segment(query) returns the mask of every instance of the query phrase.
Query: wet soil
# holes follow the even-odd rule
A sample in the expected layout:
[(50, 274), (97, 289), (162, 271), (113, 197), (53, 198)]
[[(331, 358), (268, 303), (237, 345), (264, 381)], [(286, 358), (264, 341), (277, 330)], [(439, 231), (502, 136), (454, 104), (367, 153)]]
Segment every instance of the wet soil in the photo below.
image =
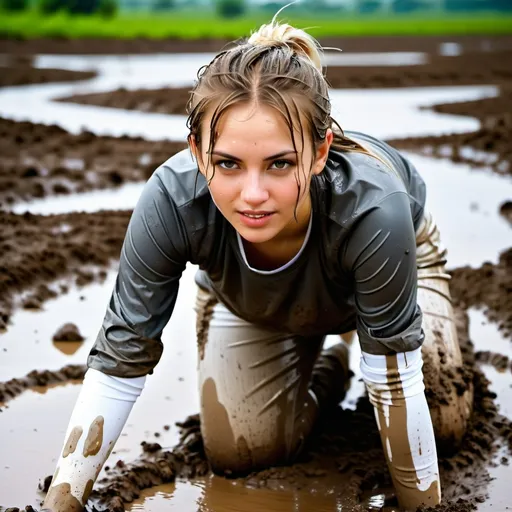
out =
[(84, 380), (83, 379), (86, 369), (86, 365), (68, 365), (56, 371), (44, 370), (42, 371), (34, 370), (24, 377), (12, 379), (6, 382), (0, 383), (0, 405), (4, 404), (17, 396), (27, 389), (43, 386), (48, 386), (52, 384)]
[(512, 227), (512, 201), (506, 201), (500, 205), (500, 213), (511, 225)]
[[(173, 53), (206, 52), (216, 52), (230, 44), (231, 40), (215, 39), (185, 40), (172, 38), (159, 40), (137, 39), (126, 40), (118, 39), (94, 39), (58, 39), (0, 40), (0, 52), (5, 53), (28, 54), (40, 53), (51, 54), (136, 54), (168, 52)], [(443, 36), (416, 36), (326, 37), (320, 38), (321, 45), (339, 48), (346, 52), (382, 52), (413, 51), (437, 53), (440, 45), (447, 42), (456, 43), (464, 52), (473, 52), (478, 51), (485, 52), (503, 49), (512, 49), (512, 36), (508, 35), (496, 36), (485, 35), (479, 36), (462, 35), (454, 36)]]
[(64, 195), (91, 190), (110, 188), (121, 185), (126, 182), (145, 181), (162, 162), (186, 146), (182, 143), (165, 141), (147, 141), (141, 138), (97, 136), (89, 132), (85, 132), (75, 135), (55, 125), (45, 125), (28, 122), (17, 122), (0, 117), (0, 210), (8, 207), (18, 201), (54, 195)]
[[(424, 86), (500, 84), (512, 81), (512, 67), (508, 64), (512, 56), (512, 51), (500, 51), (502, 52), (466, 54), (452, 57), (431, 55), (427, 64), (406, 67), (402, 66), (333, 66), (327, 68), (326, 75), (331, 87), (336, 89), (349, 88), (388, 88)], [(78, 103), (141, 111), (174, 114), (185, 114), (190, 88), (161, 88), (148, 90), (132, 90), (120, 89), (110, 92), (71, 96), (59, 100)]]
[(53, 341), (60, 342), (79, 342), (84, 340), (84, 338), (79, 331), (78, 327), (74, 324), (70, 323), (66, 323), (55, 333), (53, 337)]
[(476, 307), (483, 309), (488, 319), (497, 325), (504, 337), (512, 339), (512, 249), (508, 249), (501, 254), (497, 265), (488, 262), (483, 264), (480, 268), (463, 267), (451, 271), (452, 278), (451, 285), (454, 303), (462, 308)]
[[(462, 267), (452, 271), (451, 291), (456, 307), (458, 329), (465, 365), (461, 379), (445, 380), (443, 389), (427, 389), (427, 397), (431, 404), (444, 399), (455, 384), (462, 391), (471, 382), (475, 391), (474, 412), (463, 445), (455, 456), (440, 458), (444, 501), (435, 511), (472, 511), (486, 499), (486, 488), (491, 478), (487, 469), (500, 444), (512, 449), (512, 423), (497, 411), (496, 398), (478, 364), (491, 364), (501, 372), (510, 370), (509, 357), (489, 351), (475, 352), (468, 335), (466, 310), (475, 307), (483, 309), (489, 320), (497, 324), (505, 337), (512, 340), (512, 248), (502, 253), (497, 264), (487, 263), (478, 268)], [(79, 213), (45, 216), (0, 212), (0, 327), (6, 328), (14, 307), (38, 308), (48, 299), (67, 290), (53, 285), (59, 278), (67, 277), (82, 285), (104, 278), (106, 268), (118, 257), (130, 212), (111, 211), (87, 214)], [(24, 199), (103, 188), (111, 188), (126, 181), (145, 180), (156, 166), (183, 146), (167, 142), (149, 142), (141, 139), (97, 137), (89, 133), (74, 136), (57, 127), (14, 122), (0, 118), (0, 206)], [(301, 458), (293, 466), (274, 468), (239, 478), (228, 474), (235, 486), (311, 492), (343, 492), (344, 510), (371, 511), (366, 498), (380, 488), (389, 496), (385, 504), (394, 507), (394, 499), (372, 407), (366, 397), (362, 397), (354, 410), (335, 408), (325, 413)], [(89, 510), (121, 511), (140, 494), (141, 489), (173, 481), (177, 478), (188, 479), (209, 474), (198, 416), (192, 416), (180, 424), (181, 436), (177, 446), (170, 451), (155, 443), (142, 443), (140, 459), (130, 463), (119, 461), (95, 487), (90, 499)], [(510, 129), (510, 121), (489, 123), (487, 119), (502, 119), (503, 113), (510, 112), (510, 94), (505, 93), (494, 102), (484, 101), (438, 107), (459, 109), (458, 114), (477, 116), (489, 131), (490, 141), (503, 140), (501, 128)], [(82, 378), (85, 367), (67, 366), (56, 372), (38, 371), (0, 385), (0, 402), (7, 402), (27, 388)], [(493, 74), (493, 82), (482, 81), (477, 83), (500, 83), (503, 92), (510, 77), (499, 72)], [(424, 141), (410, 139), (408, 149), (424, 148)], [(149, 99), (142, 93), (131, 99), (138, 105)], [(503, 155), (510, 155), (510, 139), (503, 142)], [(429, 138), (432, 147), (446, 144), (439, 138)], [(451, 138), (446, 142), (460, 148), (461, 142)], [(501, 206), (503, 215), (510, 215), (510, 206)], [(461, 68), (460, 76), (470, 76)], [(24, 51), (22, 42), (16, 51)]]
[[(454, 85), (472, 85), (493, 84), (499, 87), (498, 97), (468, 102), (445, 104), (432, 107), (436, 112), (476, 117), (482, 126), (474, 132), (396, 139), (387, 141), (398, 148), (419, 151), (430, 156), (448, 158), (455, 162), (463, 162), (475, 167), (489, 168), (500, 174), (512, 174), (512, 68), (509, 63), (512, 57), (512, 51), (497, 51), (490, 53), (474, 53), (448, 57), (430, 55), (428, 63), (416, 66), (380, 67), (358, 67), (348, 66), (327, 68), (327, 77), (332, 88), (375, 88)], [(190, 88), (162, 88), (153, 90), (131, 90), (119, 89), (114, 91), (67, 97), (59, 100), (115, 108), (173, 114), (185, 114)]]
[(64, 82), (89, 79), (96, 77), (96, 72), (92, 71), (79, 71), (33, 67), (32, 59), (30, 55), (25, 56), (21, 55), (7, 55), (0, 59), (0, 87), (47, 83), (52, 82)]
[[(497, 396), (489, 390), (489, 383), (476, 363), (492, 364), (500, 371), (507, 371), (511, 364), (506, 356), (488, 352), (475, 352), (468, 335), (468, 320), (465, 310), (476, 305), (486, 309), (491, 319), (498, 321), (492, 313), (510, 315), (512, 307), (506, 300), (510, 298), (510, 251), (504, 251), (497, 265), (485, 264), (479, 269), (465, 267), (452, 271), (451, 291), (456, 305), (457, 328), (463, 354), (465, 381), (473, 384), (475, 392), (474, 412), (463, 445), (454, 456), (441, 458), (440, 463), (444, 500), (443, 505), (429, 510), (462, 512), (475, 509), (476, 505), (485, 500), (486, 486), (490, 480), (487, 468), (499, 445), (504, 444), (512, 448), (512, 422), (499, 414), (494, 400)], [(300, 490), (304, 492), (319, 492), (323, 490), (343, 493), (346, 510), (359, 511), (368, 510), (365, 498), (371, 490), (384, 489), (388, 496), (388, 504), (393, 504), (394, 500), (371, 404), (366, 397), (361, 397), (354, 410), (334, 408), (324, 414), (303, 454), (294, 465), (269, 469), (238, 478), (234, 475), (227, 475), (235, 485), (276, 490)], [(176, 425), (180, 428), (180, 441), (173, 450), (165, 450), (157, 443), (141, 443), (141, 457), (128, 464), (119, 459), (114, 468), (108, 468), (106, 477), (98, 482), (91, 496), (88, 510), (122, 511), (130, 503), (139, 496), (142, 489), (181, 479), (190, 479), (210, 474), (210, 469), (205, 455), (198, 414)], [(66, 367), (56, 372), (32, 372), (23, 379), (14, 379), (0, 386), (0, 402), (6, 402), (29, 387), (82, 378), (86, 367), (80, 365)], [(443, 389), (427, 390), (427, 398), (431, 406), (445, 398), (450, 388), (457, 384), (456, 380), (445, 380)], [(505, 302), (500, 310), (496, 301), (499, 296)], [(503, 333), (512, 340), (510, 329)], [(468, 298), (468, 289), (477, 291)], [(508, 279), (503, 287), (499, 283)], [(509, 462), (505, 457), (501, 464)]]
[(43, 302), (66, 290), (61, 287), (56, 288), (49, 285), (61, 278), (72, 278), (78, 286), (83, 286), (95, 280), (102, 280), (106, 275), (105, 267), (118, 258), (130, 215), (129, 211), (111, 211), (88, 214), (82, 213), (42, 216), (28, 214), (20, 215), (0, 211), (0, 330), (7, 327), (12, 310), (16, 306), (27, 308), (40, 308)]
[[(391, 486), (374, 418), (373, 408), (366, 397), (361, 397), (355, 410), (344, 410), (339, 407), (329, 410), (320, 421), (304, 453), (294, 465), (269, 469), (238, 478), (232, 476), (234, 485), (279, 490), (300, 490), (304, 492), (321, 492), (329, 488), (344, 495), (344, 510), (361, 511), (368, 510), (364, 497), (370, 490), (387, 489), (389, 506), (396, 502), (389, 490)], [(489, 382), (475, 364), (473, 346), (468, 337), (468, 320), (463, 310), (457, 309), (457, 324), (465, 365), (475, 389), (474, 413), (462, 446), (455, 456), (440, 459), (441, 476), (445, 502), (440, 506), (428, 510), (461, 512), (475, 509), (476, 505), (485, 500), (485, 487), (491, 479), (486, 469), (500, 441), (512, 445), (512, 422), (499, 414), (493, 399), (497, 396), (489, 390)], [(143, 444), (143, 454), (135, 461), (126, 465), (121, 459), (113, 468), (108, 468), (106, 477), (99, 481), (90, 498), (88, 510), (124, 511), (126, 504), (136, 499), (145, 488), (171, 482), (178, 478), (189, 479), (205, 475), (210, 472), (200, 431), (200, 416), (194, 415), (177, 425), (180, 429), (180, 441), (173, 450), (164, 450), (157, 443)]]

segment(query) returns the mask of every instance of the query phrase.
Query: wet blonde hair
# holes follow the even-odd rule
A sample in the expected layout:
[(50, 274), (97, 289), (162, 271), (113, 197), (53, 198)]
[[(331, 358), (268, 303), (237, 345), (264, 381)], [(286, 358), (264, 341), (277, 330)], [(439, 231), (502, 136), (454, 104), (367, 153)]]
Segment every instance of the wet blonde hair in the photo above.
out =
[[(302, 159), (297, 150), (294, 128), (299, 130), (303, 149), (306, 135), (310, 138), (314, 150), (313, 159), (317, 148), (325, 139), (327, 131), (330, 127), (334, 135), (332, 147), (340, 151), (351, 152), (355, 151), (373, 156), (362, 145), (346, 136), (340, 126), (331, 116), (331, 105), (328, 92), (329, 87), (322, 70), (322, 58), (323, 50), (317, 40), (303, 30), (275, 21), (278, 12), (271, 23), (263, 25), (246, 40), (229, 49), (220, 52), (210, 63), (200, 69), (187, 106), (189, 135), (189, 145), (192, 141), (201, 146), (201, 126), (207, 114), (212, 114), (210, 121), (210, 139), (208, 143), (208, 167), (211, 163), (211, 153), (218, 137), (218, 124), (223, 113), (233, 105), (243, 102), (268, 105), (280, 112), (289, 127), (292, 142), (304, 169)], [(308, 125), (304, 130), (303, 121)]]

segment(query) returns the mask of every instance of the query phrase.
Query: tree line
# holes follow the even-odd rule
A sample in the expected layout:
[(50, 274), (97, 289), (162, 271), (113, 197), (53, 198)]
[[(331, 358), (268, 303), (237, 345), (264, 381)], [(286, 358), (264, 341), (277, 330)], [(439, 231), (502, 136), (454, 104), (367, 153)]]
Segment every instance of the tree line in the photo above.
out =
[[(412, 13), (416, 11), (437, 10), (449, 12), (512, 11), (512, 0), (393, 0), (389, 2), (382, 0), (357, 0), (346, 4), (334, 5), (323, 0), (311, 0), (306, 3), (293, 4), (289, 6), (287, 12), (299, 12), (306, 14), (313, 10), (317, 13), (325, 12), (332, 15), (336, 12), (340, 13), (353, 12), (364, 14), (379, 13)], [(0, 0), (0, 7), (7, 11), (23, 11), (35, 4), (43, 14), (49, 14), (62, 11), (72, 14), (83, 15), (99, 14), (107, 17), (115, 16), (119, 9), (118, 0)], [(243, 16), (249, 9), (255, 10), (248, 0), (212, 0), (212, 5), (220, 17), (231, 18)], [(172, 11), (176, 6), (175, 0), (124, 0), (123, 5), (134, 3), (129, 7), (159, 12)], [(290, 2), (286, 0), (270, 0), (257, 8), (264, 11), (275, 12)]]

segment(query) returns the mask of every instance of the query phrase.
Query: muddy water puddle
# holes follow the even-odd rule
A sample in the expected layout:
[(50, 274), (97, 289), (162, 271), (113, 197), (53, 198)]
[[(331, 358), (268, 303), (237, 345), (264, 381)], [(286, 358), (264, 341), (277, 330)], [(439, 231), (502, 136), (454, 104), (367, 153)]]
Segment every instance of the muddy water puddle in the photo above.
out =
[[(184, 55), (128, 58), (67, 58), (41, 59), (40, 65), (86, 69), (91, 66), (100, 70), (98, 78), (84, 83), (12, 88), (0, 92), (0, 114), (17, 119), (57, 123), (74, 132), (84, 127), (96, 133), (142, 135), (148, 138), (184, 139), (183, 116), (167, 116), (51, 102), (52, 97), (119, 87), (176, 86), (191, 84), (199, 65), (207, 61), (208, 55), (196, 55), (196, 62)], [(510, 229), (497, 212), (498, 205), (512, 196), (512, 185), (509, 180), (487, 173), (477, 173), (465, 166), (410, 154), (411, 158), (427, 182), (429, 207), (436, 217), (449, 252), (451, 268), (467, 264), (478, 266), (487, 260), (496, 261), (498, 252), (510, 245)], [(170, 447), (176, 443), (178, 434), (174, 423), (199, 410), (195, 376), (196, 360), (193, 266), (189, 266), (182, 279), (175, 312), (162, 337), (165, 348), (161, 361), (148, 381), (107, 464), (135, 459), (141, 452), (140, 442), (144, 440)], [(34, 369), (57, 369), (68, 364), (83, 364), (100, 326), (115, 278), (115, 269), (111, 269), (104, 283), (80, 288), (71, 287), (68, 293), (45, 303), (41, 312), (17, 311), (8, 332), (0, 334), (0, 381), (22, 376)], [(52, 473), (80, 385), (71, 383), (26, 391), (8, 404), (0, 415), (0, 505), (16, 506), (39, 505), (37, 485), (41, 478)], [(333, 91), (334, 113), (342, 125), (387, 137), (472, 130), (478, 125), (475, 120), (418, 110), (419, 106), (450, 101), (461, 101), (496, 94), (496, 87), (422, 88), (394, 90)], [(351, 509), (334, 493), (325, 492), (314, 494), (302, 491), (251, 489), (222, 478), (213, 477), (148, 489), (128, 510), (174, 510), (210, 512), (253, 511), (338, 511)], [(129, 184), (118, 189), (17, 204), (14, 211), (45, 214), (134, 207), (141, 189), (141, 184)], [(489, 350), (511, 356), (510, 341), (502, 338), (495, 325), (487, 321), (481, 312), (471, 310), (470, 315), (471, 336), (478, 350)], [(510, 494), (506, 467), (500, 462), (505, 452), (496, 455), (496, 466), (488, 469), (495, 479), (489, 486), (490, 497), (478, 510), (506, 510), (502, 506)], [(492, 382), (501, 413), (512, 417), (512, 374), (483, 364), (486, 375)], [(353, 409), (364, 388), (358, 370), (359, 350), (355, 339), (351, 355), (351, 368), (356, 374), (343, 406)], [(67, 322), (75, 323), (86, 340), (78, 344), (58, 346), (51, 339), (57, 329)], [(368, 502), (377, 510), (383, 505), (384, 494), (376, 489)]]
[(208, 478), (189, 482), (176, 482), (175, 484), (156, 487), (149, 492), (143, 492), (141, 497), (126, 509), (132, 512), (147, 510), (154, 512), (193, 510), (199, 512), (251, 512), (263, 510), (270, 512), (308, 512), (313, 510), (320, 512), (336, 512), (346, 510), (343, 506), (341, 498), (335, 495), (321, 495), (298, 491), (274, 491), (266, 489), (252, 489), (235, 484), (225, 479), (213, 476)]

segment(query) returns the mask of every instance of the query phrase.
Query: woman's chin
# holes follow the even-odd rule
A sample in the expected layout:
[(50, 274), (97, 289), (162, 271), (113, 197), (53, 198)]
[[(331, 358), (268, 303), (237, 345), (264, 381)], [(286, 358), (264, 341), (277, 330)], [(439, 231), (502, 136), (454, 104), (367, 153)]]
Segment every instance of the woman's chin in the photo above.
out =
[(264, 243), (269, 241), (274, 238), (276, 234), (273, 229), (263, 228), (254, 229), (248, 228), (245, 226), (236, 225), (236, 229), (240, 236), (247, 242), (254, 244)]

